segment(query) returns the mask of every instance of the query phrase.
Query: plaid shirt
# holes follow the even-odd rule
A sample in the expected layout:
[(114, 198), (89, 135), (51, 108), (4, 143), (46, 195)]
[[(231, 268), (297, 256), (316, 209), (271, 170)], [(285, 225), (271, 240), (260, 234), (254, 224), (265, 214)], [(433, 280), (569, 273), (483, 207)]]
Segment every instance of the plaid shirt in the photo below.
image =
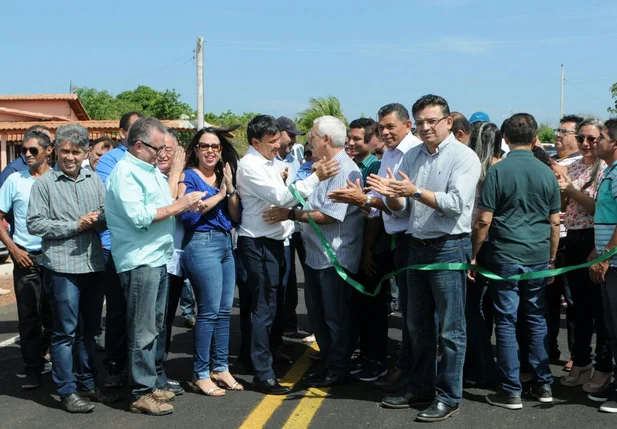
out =
[(100, 217), (94, 228), (78, 232), (78, 222), (80, 218), (90, 212), (103, 210), (105, 191), (102, 181), (94, 172), (81, 168), (77, 179), (70, 178), (57, 167), (40, 177), (33, 185), (28, 209), (27, 221), (29, 234), (42, 237), (42, 266), (53, 271), (70, 274), (82, 274), (103, 271), (104, 265), (99, 232), (105, 229), (104, 215)]

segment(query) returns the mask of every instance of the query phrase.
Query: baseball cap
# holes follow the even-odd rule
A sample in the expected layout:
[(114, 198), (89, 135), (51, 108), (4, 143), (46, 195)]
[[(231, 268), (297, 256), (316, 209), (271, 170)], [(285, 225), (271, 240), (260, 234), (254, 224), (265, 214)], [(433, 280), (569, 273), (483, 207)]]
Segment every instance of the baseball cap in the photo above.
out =
[(469, 123), (472, 124), (476, 122), (490, 122), (490, 119), (487, 113), (480, 111), (479, 111), (472, 114), (469, 119)]
[(285, 131), (290, 134), (297, 135), (304, 135), (305, 133), (299, 130), (296, 125), (294, 121), (289, 118), (282, 116), (275, 120), (276, 121), (281, 131)]

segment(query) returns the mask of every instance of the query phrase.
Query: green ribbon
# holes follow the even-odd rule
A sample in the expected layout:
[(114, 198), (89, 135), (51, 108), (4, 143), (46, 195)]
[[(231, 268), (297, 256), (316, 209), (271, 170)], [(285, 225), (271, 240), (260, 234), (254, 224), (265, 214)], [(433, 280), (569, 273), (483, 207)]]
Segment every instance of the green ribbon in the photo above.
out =
[[(474, 264), (462, 263), (442, 263), (420, 264), (411, 265), (389, 273), (382, 278), (373, 292), (367, 291), (365, 287), (356, 281), (348, 275), (336, 257), (335, 253), (325, 237), (320, 227), (308, 213), (308, 222), (312, 227), (324, 249), (328, 258), (340, 277), (349, 284), (360, 292), (368, 296), (375, 296), (380, 292), (383, 282), (388, 280), (407, 270), (432, 271), (464, 271), (471, 270), (476, 272), (491, 280), (508, 281), (519, 281), (544, 278), (557, 276), (575, 270), (589, 267), (594, 264), (608, 260), (617, 253), (617, 247), (603, 253), (591, 261), (577, 265), (547, 270), (514, 275), (505, 278), (495, 274), (486, 269)], [(290, 184), (288, 189), (305, 210), (310, 210), (306, 201), (298, 192), (294, 184)]]

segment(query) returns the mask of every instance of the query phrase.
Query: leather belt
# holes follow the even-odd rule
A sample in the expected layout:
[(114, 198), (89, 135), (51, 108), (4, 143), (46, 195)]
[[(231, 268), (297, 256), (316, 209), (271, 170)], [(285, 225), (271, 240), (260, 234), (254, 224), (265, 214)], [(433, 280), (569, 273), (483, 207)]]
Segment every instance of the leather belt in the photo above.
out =
[(428, 239), (420, 239), (409, 235), (410, 242), (418, 246), (423, 247), (441, 243), (450, 240), (456, 240), (465, 238), (469, 236), (468, 232), (463, 234), (451, 235), (446, 235), (434, 238)]

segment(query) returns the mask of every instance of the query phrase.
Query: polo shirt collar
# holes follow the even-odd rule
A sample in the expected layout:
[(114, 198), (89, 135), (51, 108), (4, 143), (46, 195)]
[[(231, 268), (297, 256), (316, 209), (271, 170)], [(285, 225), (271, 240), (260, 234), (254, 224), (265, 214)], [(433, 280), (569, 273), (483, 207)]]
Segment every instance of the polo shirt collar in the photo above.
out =
[(429, 156), (433, 156), (438, 154), (441, 152), (445, 151), (449, 145), (456, 141), (454, 137), (453, 133), (450, 133), (446, 139), (444, 140), (438, 145), (434, 154), (429, 151), (426, 144), (424, 142), (422, 145), (422, 151)]
[(534, 156), (532, 151), (531, 150), (521, 149), (514, 149), (516, 150), (512, 150), (508, 153), (508, 157), (513, 156)]
[(125, 159), (132, 164), (141, 168), (146, 171), (151, 172), (155, 172), (156, 170), (156, 166), (145, 162), (139, 159), (133, 155), (129, 152), (127, 152), (125, 158), (123, 159)]

